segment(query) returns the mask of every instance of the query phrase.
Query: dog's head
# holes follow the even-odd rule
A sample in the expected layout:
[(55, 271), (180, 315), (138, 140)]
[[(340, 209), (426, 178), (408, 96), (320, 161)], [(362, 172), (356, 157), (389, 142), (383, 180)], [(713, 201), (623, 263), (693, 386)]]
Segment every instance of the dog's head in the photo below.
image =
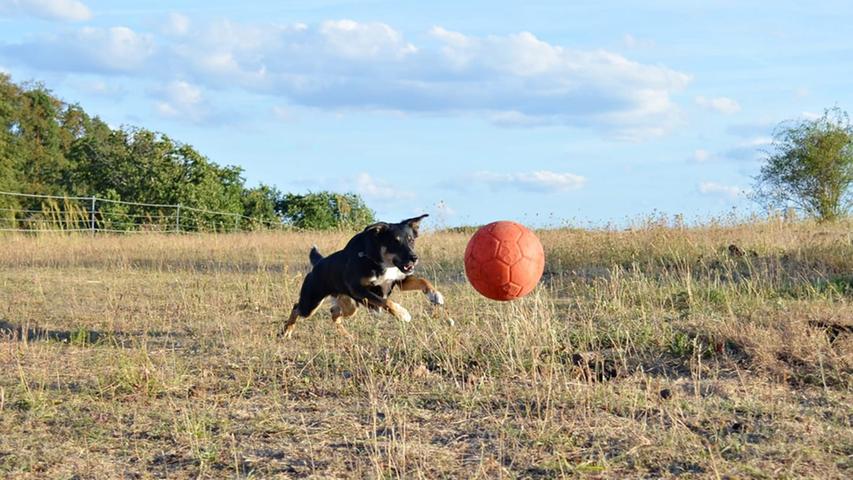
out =
[(405, 274), (411, 274), (418, 261), (418, 257), (414, 250), (415, 243), (418, 233), (420, 221), (429, 215), (425, 214), (420, 216), (404, 220), (398, 223), (379, 222), (369, 226), (364, 230), (375, 247), (376, 259), (387, 268), (396, 267)]

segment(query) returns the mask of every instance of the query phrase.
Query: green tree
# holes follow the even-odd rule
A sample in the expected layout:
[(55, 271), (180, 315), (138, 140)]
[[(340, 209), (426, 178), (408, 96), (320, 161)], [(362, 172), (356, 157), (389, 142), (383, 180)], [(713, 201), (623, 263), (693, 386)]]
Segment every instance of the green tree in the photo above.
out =
[(285, 194), (279, 202), (278, 209), (285, 221), (296, 228), (318, 230), (323, 230), (341, 228), (360, 228), (374, 222), (374, 212), (368, 208), (360, 196), (352, 193), (342, 194), (326, 191), (306, 194)]
[(58, 120), (62, 111), (62, 104), (40, 84), (28, 90), (24, 91), (19, 104), (19, 113), (15, 136), (19, 157), (22, 161), (20, 166), (24, 188), (30, 193), (53, 194), (62, 194), (67, 192), (66, 175), (69, 166), (62, 150), (61, 129)]
[[(13, 191), (18, 188), (17, 181), (17, 172), (20, 166), (20, 158), (18, 158), (17, 141), (17, 136), (20, 130), (20, 124), (18, 118), (20, 107), (20, 97), (21, 91), (19, 87), (11, 82), (8, 75), (0, 73), (0, 190), (7, 191)], [(5, 205), (1, 200), (0, 205)]]
[[(0, 73), (0, 191), (14, 192), (19, 191), (18, 174), (21, 162), (17, 148), (16, 136), (19, 130), (19, 124), (17, 116), (19, 109), (20, 88), (10, 81), (9, 75)], [(15, 212), (22, 208), (17, 197), (5, 196), (0, 196), (0, 228), (13, 228), (17, 227)]]
[[(176, 229), (177, 213), (173, 207), (153, 207), (119, 202), (167, 205), (181, 205), (180, 224), (182, 230), (205, 230), (230, 231), (238, 227), (257, 228), (285, 222), (300, 228), (348, 228), (366, 225), (373, 220), (373, 213), (357, 195), (326, 192), (303, 195), (283, 195), (271, 186), (246, 187), (240, 166), (219, 166), (190, 146), (177, 141), (164, 134), (137, 127), (112, 128), (97, 117), (90, 117), (80, 105), (64, 103), (39, 83), (15, 85), (8, 75), (0, 74), (0, 191), (76, 196), (96, 196), (102, 199), (97, 220), (102, 228), (119, 230), (143, 228), (159, 223), (160, 228)], [(41, 199), (0, 196), (0, 228), (31, 222), (45, 206)], [(88, 226), (88, 212), (80, 222)]]
[(754, 199), (770, 207), (785, 207), (792, 206), (822, 220), (833, 220), (848, 213), (851, 205), (850, 187), (853, 182), (853, 128), (847, 113), (836, 107), (826, 110), (820, 118), (793, 123), (782, 123), (774, 133), (774, 138), (765, 163), (757, 177), (753, 195)]
[(282, 194), (274, 187), (262, 184), (257, 187), (249, 189), (244, 189), (242, 193), (243, 215), (248, 218), (243, 218), (243, 226), (250, 228), (266, 228), (281, 224), (281, 217), (276, 209)]

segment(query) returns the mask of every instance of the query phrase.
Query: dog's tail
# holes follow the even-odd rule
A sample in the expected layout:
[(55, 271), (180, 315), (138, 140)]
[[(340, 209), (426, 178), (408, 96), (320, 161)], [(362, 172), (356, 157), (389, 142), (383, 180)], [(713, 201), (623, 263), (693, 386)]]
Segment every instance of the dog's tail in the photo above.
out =
[(324, 257), (320, 253), (316, 245), (313, 245), (309, 253), (309, 260), (312, 266), (312, 267), (321, 261)]

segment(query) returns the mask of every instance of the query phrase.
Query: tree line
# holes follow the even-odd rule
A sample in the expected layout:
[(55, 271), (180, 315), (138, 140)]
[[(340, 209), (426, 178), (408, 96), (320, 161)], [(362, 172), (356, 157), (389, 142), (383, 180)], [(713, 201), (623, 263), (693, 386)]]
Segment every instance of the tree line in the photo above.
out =
[[(271, 185), (247, 186), (240, 166), (219, 166), (190, 146), (161, 133), (138, 127), (113, 128), (96, 116), (89, 115), (80, 105), (63, 102), (39, 83), (15, 84), (8, 75), (0, 73), (0, 191), (62, 196), (94, 196), (108, 200), (169, 205), (181, 205), (198, 209), (235, 214), (245, 226), (280, 225), (313, 229), (360, 227), (373, 221), (374, 214), (359, 196), (352, 193), (318, 192), (306, 194), (283, 193)], [(170, 215), (160, 215), (146, 207), (106, 202), (97, 220), (123, 219), (115, 224), (123, 228), (134, 228)], [(38, 199), (0, 195), (0, 218), (18, 225), (26, 225), (26, 220), (46, 209), (45, 202)], [(184, 219), (187, 226), (204, 225), (205, 213), (186, 212)]]

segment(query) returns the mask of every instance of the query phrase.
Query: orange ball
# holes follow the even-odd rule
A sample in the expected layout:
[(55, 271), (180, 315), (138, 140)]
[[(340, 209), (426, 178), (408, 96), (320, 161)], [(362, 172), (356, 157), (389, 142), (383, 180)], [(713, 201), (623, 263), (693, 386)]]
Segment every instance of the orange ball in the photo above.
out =
[(538, 283), (543, 273), (545, 259), (542, 244), (534, 233), (522, 225), (511, 221), (497, 221), (481, 227), (471, 238), (467, 245), (464, 258), (465, 272), (469, 281), (476, 290), (484, 296), (494, 300), (506, 301), (522, 297), (531, 292)]

